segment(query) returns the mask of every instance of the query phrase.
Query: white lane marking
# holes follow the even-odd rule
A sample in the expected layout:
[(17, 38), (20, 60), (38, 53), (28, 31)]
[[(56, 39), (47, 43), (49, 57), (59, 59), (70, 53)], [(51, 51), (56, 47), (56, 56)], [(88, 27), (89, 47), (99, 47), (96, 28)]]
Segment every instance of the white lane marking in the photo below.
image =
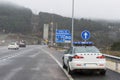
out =
[(10, 64), (12, 61), (10, 60), (8, 61), (0, 61), (0, 66), (2, 66)]
[(70, 80), (74, 80), (71, 75), (70, 76), (66, 70), (62, 68), (62, 64), (49, 52), (43, 49), (40, 49), (47, 54), (55, 60), (56, 62), (64, 72), (69, 79)]
[(31, 70), (35, 71), (39, 71), (40, 69), (39, 65), (38, 67), (31, 68)]
[(32, 51), (34, 49), (30, 50), (29, 50), (22, 52), (17, 53), (13, 55), (3, 56), (5, 57), (0, 58), (0, 62), (3, 61), (16, 57), (25, 53), (28, 52)]
[(33, 58), (37, 56), (37, 54), (38, 56), (40, 52), (36, 53), (32, 55), (28, 56), (32, 58)]
[(11, 80), (13, 76), (14, 77), (21, 69), (22, 71), (23, 67), (19, 67), (19, 68), (14, 69), (2, 80)]

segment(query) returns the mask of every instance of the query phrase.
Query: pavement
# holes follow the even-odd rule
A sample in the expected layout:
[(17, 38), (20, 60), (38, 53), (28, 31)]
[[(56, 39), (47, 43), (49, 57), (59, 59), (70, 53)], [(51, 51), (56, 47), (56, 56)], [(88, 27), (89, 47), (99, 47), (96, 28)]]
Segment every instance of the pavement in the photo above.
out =
[(28, 46), (25, 48), (21, 48), (18, 50), (8, 50), (7, 47), (3, 48), (0, 48), (1, 52), (0, 53), (0, 80), (68, 80), (68, 79), (64, 72), (63, 71), (55, 61), (47, 54), (43, 51), (41, 50), (41, 46), (37, 46), (38, 45), (34, 46)]
[[(62, 60), (63, 52), (55, 50), (54, 48), (48, 48), (47, 46), (35, 45), (30, 45), (25, 48), (21, 48), (18, 50), (8, 50), (7, 47), (0, 47), (0, 80), (120, 80), (120, 74), (112, 70), (108, 69), (107, 68), (107, 72), (105, 76), (103, 76), (96, 74), (90, 74), (88, 73), (84, 74), (76, 73), (72, 75), (67, 74), (67, 72), (66, 70), (62, 68)], [(112, 65), (107, 65), (110, 66)]]

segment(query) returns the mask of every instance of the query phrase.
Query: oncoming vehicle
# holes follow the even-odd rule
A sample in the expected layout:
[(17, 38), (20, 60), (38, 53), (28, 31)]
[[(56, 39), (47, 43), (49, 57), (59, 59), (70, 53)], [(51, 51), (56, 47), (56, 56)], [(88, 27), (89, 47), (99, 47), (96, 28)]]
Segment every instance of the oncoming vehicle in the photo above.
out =
[(20, 40), (19, 47), (26, 47), (26, 44), (24, 40), (22, 40), (21, 42)]
[[(69, 74), (71, 74), (75, 71), (78, 70), (82, 72), (83, 71), (93, 71), (91, 72), (95, 71), (99, 72), (101, 75), (105, 75), (106, 71), (106, 60), (105, 58), (96, 47), (92, 45), (94, 43), (90, 42), (85, 43), (87, 42), (79, 42), (77, 43), (73, 43), (77, 45), (77, 46), (74, 46), (70, 48), (66, 51), (65, 52), (63, 58), (63, 68), (66, 68)], [(78, 46), (79, 44), (81, 46)]]
[(15, 49), (15, 50), (19, 49), (19, 45), (15, 42), (13, 42), (8, 45), (8, 49)]

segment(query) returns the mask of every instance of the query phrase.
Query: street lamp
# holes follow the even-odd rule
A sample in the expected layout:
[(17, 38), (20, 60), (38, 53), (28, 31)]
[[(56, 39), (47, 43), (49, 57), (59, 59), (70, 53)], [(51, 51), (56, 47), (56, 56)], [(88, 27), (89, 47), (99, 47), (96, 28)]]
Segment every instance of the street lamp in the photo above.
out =
[(73, 47), (73, 41), (74, 39), (73, 40), (74, 36), (73, 38), (74, 33), (73, 35), (74, 25), (74, 0), (72, 0), (72, 38), (71, 43), (71, 47)]

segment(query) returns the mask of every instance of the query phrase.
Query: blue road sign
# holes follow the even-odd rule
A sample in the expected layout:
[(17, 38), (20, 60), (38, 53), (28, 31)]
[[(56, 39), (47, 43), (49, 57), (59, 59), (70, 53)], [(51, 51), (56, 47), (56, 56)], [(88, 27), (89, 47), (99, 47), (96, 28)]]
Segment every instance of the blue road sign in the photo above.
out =
[(65, 38), (64, 39), (65, 35), (58, 34), (57, 36), (56, 34), (56, 42), (59, 43), (63, 43)]
[(68, 30), (56, 30), (56, 34), (64, 34), (62, 35), (66, 34), (70, 34), (70, 31)]
[(90, 32), (86, 30), (82, 32), (81, 35), (82, 39), (84, 40), (88, 40), (90, 37)]
[(69, 30), (56, 30), (56, 43), (64, 43), (71, 42), (71, 35)]
[(72, 38), (71, 35), (72, 34), (68, 34), (66, 35), (65, 36), (65, 43), (70, 43)]

